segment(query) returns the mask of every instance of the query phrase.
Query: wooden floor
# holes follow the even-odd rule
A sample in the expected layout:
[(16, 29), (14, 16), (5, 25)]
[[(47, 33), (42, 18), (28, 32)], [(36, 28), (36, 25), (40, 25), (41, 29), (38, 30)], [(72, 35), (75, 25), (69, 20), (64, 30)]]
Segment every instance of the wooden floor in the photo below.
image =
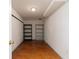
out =
[(11, 54), (13, 54), (12, 57), (12, 59), (61, 59), (59, 55), (53, 50), (43, 41), (25, 41)]

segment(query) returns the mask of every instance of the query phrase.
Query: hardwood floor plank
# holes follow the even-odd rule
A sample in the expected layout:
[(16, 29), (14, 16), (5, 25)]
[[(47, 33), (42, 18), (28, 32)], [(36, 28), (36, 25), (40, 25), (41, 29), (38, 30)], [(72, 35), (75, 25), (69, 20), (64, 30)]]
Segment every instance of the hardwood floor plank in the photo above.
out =
[(43, 41), (24, 41), (12, 54), (12, 59), (61, 59), (59, 55), (52, 49)]

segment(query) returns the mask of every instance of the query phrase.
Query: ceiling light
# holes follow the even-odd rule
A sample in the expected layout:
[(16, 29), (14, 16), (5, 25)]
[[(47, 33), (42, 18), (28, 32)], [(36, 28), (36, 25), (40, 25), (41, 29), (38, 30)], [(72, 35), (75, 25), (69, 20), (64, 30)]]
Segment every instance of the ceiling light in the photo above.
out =
[(36, 8), (34, 8), (30, 9), (34, 12), (36, 11)]

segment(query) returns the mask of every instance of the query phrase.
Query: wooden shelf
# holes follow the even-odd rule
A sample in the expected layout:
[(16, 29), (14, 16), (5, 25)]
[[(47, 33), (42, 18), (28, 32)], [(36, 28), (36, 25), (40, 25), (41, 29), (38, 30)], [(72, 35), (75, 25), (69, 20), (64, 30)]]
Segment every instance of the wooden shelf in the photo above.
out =
[(33, 28), (23, 28), (26, 30), (31, 30)]
[(23, 32), (26, 33), (33, 33), (31, 32)]
[(24, 24), (24, 26), (32, 26), (32, 24)]
[(31, 35), (24, 35), (24, 37), (31, 37)]

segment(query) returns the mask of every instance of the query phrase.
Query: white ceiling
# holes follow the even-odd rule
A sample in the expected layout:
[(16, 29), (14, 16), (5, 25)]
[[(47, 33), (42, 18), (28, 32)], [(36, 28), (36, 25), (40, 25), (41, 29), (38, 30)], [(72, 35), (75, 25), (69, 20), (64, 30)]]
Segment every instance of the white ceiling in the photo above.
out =
[[(48, 16), (52, 14), (51, 13), (55, 12), (55, 10), (59, 8), (63, 3), (64, 5), (65, 0), (59, 0), (61, 1), (57, 0), (58, 1), (54, 0), (12, 0), (12, 8), (16, 10), (20, 15), (21, 17), (25, 19), (30, 18), (43, 18)], [(31, 11), (32, 6), (33, 7), (36, 8), (36, 11), (34, 12)]]

